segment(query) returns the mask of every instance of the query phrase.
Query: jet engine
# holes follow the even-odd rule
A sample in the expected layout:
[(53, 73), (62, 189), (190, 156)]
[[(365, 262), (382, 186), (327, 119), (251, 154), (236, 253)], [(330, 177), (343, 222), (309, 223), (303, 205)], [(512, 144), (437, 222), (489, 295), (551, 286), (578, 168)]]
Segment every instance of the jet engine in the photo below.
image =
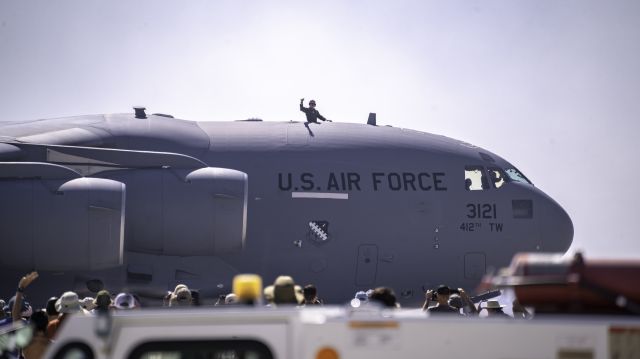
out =
[(66, 167), (44, 163), (0, 163), (0, 170), (0, 224), (0, 237), (3, 243), (0, 266), (22, 269), (53, 270), (57, 271), (72, 270), (90, 270), (107, 268), (121, 265), (123, 261), (123, 234), (125, 203), (125, 187), (123, 183), (107, 179), (82, 177), (76, 172)]
[(198, 256), (237, 252), (243, 250), (246, 233), (248, 184), (247, 176), (244, 172), (221, 168), (204, 167), (199, 169), (175, 168), (127, 169), (102, 175), (127, 184), (127, 209), (125, 233), (126, 240), (125, 249), (131, 252), (177, 256)]

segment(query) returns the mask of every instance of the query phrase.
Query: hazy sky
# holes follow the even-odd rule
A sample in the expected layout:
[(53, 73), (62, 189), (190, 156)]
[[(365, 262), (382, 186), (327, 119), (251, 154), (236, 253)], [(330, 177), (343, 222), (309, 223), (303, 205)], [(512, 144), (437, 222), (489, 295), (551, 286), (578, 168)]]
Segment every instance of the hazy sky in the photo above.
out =
[(152, 112), (169, 113), (183, 119), (220, 121), (258, 117), (268, 121), (303, 120), (297, 106), (300, 98), (316, 99), (320, 113), (335, 121), (366, 123), (367, 113), (376, 111), (379, 123), (442, 134), (478, 145), (509, 159), (539, 187), (561, 203), (573, 219), (575, 230), (574, 249), (583, 249), (587, 256), (639, 257), (640, 253), (640, 184), (640, 144), (635, 138), (640, 132), (640, 1), (543, 0), (461, 1), (208, 1), (0, 0), (0, 120), (16, 121), (96, 113), (131, 112), (132, 105), (144, 105)]

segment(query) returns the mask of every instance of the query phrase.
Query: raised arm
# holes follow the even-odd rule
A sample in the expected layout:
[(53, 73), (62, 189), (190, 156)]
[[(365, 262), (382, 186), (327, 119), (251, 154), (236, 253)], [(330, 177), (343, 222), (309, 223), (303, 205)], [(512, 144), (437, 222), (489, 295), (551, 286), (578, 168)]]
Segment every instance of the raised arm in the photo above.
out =
[(423, 311), (427, 311), (429, 307), (433, 293), (433, 290), (428, 290), (425, 294), (425, 301), (422, 308)]
[(21, 316), (23, 297), (23, 292), (29, 285), (32, 282), (38, 277), (38, 272), (32, 272), (24, 276), (20, 279), (16, 293), (15, 298), (12, 309), (12, 320), (15, 322), (21, 320)]
[(478, 315), (478, 310), (475, 306), (468, 294), (461, 288), (459, 288), (459, 293), (461, 298), (463, 302), (463, 306), (468, 308), (469, 312), (469, 314)]

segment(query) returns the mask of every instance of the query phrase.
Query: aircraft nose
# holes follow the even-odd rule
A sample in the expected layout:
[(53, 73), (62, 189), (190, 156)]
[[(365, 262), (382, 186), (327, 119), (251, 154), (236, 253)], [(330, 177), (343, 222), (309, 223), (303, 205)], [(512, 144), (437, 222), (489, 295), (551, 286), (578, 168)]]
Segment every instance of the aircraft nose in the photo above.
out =
[(546, 199), (541, 207), (542, 223), (541, 229), (542, 243), (541, 251), (546, 252), (557, 252), (566, 253), (573, 241), (574, 230), (572, 221), (567, 212), (553, 199), (545, 195)]

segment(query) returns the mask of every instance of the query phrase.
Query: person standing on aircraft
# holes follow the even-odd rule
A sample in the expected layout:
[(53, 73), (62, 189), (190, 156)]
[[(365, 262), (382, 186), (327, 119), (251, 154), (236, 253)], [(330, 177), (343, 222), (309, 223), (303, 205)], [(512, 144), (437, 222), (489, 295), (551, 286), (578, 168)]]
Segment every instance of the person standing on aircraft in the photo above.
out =
[(314, 123), (318, 123), (318, 119), (323, 120), (321, 121), (333, 122), (330, 120), (328, 120), (319, 113), (315, 108), (316, 104), (315, 100), (310, 100), (309, 102), (309, 106), (308, 108), (304, 107), (303, 102), (304, 102), (304, 98), (303, 97), (300, 101), (300, 111), (304, 112), (306, 116), (308, 122)]

